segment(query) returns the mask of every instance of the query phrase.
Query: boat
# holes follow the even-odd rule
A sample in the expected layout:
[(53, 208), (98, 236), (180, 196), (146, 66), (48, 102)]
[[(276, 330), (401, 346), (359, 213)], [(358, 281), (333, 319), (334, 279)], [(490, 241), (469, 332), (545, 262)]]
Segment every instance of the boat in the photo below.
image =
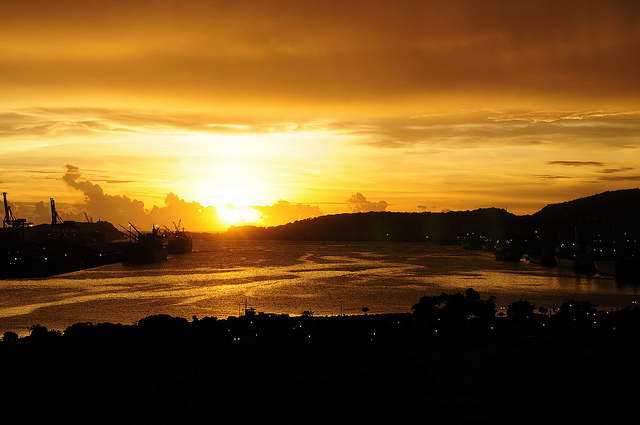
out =
[(192, 237), (185, 232), (184, 228), (180, 231), (180, 225), (181, 221), (179, 221), (178, 225), (174, 224), (175, 231), (167, 230), (169, 231), (167, 248), (169, 254), (183, 254), (192, 252)]
[(511, 240), (505, 241), (498, 241), (494, 247), (494, 255), (496, 260), (503, 261), (516, 262), (520, 262), (523, 257), (523, 250), (518, 244)]
[(616, 269), (618, 261), (616, 259), (602, 258), (597, 258), (593, 260), (598, 274), (603, 275), (609, 275), (614, 276), (616, 273)]
[(483, 246), (483, 238), (474, 234), (467, 234), (463, 240), (462, 242), (462, 246), (464, 249), (473, 250), (482, 250)]
[(145, 264), (159, 262), (167, 259), (168, 250), (167, 247), (167, 239), (164, 234), (159, 233), (158, 229), (155, 225), (150, 233), (143, 233), (130, 223), (129, 224), (136, 233), (123, 227), (127, 232), (126, 234), (131, 240), (122, 244), (122, 264)]

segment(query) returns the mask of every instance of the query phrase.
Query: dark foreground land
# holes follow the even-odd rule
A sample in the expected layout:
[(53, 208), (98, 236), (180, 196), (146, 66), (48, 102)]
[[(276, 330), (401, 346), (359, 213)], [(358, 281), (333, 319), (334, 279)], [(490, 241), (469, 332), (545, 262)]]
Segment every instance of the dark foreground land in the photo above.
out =
[(510, 306), (508, 317), (498, 318), (491, 314), (492, 300), (479, 300), (476, 292), (423, 298), (409, 314), (322, 317), (255, 314), (221, 320), (206, 318), (190, 320), (162, 315), (146, 317), (134, 325), (77, 323), (60, 333), (35, 325), (30, 336), (22, 338), (6, 333), (0, 347), (2, 388), (9, 393), (2, 400), (4, 418), (16, 414), (20, 422), (145, 423), (395, 423), (619, 423), (638, 420), (640, 387), (640, 310), (596, 311), (590, 304), (568, 301), (554, 314), (538, 314), (525, 302)]

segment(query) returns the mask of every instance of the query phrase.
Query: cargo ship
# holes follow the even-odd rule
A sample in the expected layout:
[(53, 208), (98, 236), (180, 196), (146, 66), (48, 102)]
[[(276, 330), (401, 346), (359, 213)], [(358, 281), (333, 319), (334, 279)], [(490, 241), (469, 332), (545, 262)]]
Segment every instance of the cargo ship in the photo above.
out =
[(192, 252), (192, 237), (186, 233), (184, 228), (180, 229), (180, 225), (181, 221), (179, 221), (178, 225), (174, 224), (175, 231), (167, 230), (169, 231), (168, 238), (168, 243), (167, 248), (169, 254), (183, 254)]
[(139, 231), (133, 224), (128, 223), (133, 230), (122, 227), (126, 232), (125, 234), (130, 240), (121, 244), (122, 250), (122, 264), (147, 264), (166, 260), (168, 252), (167, 245), (167, 238), (159, 232), (155, 225), (150, 233), (144, 233)]

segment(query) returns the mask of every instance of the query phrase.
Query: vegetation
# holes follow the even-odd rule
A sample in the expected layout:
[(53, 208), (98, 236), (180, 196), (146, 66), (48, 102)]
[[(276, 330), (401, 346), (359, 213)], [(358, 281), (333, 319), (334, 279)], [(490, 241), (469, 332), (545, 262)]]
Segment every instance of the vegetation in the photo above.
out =
[(448, 420), (491, 424), (514, 416), (525, 422), (540, 421), (543, 411), (545, 420), (590, 423), (606, 420), (616, 422), (634, 417), (638, 413), (636, 384), (640, 371), (635, 352), (640, 346), (640, 310), (636, 308), (603, 313), (586, 301), (567, 300), (553, 313), (520, 299), (508, 306), (506, 318), (496, 316), (495, 297), (484, 298), (471, 288), (461, 293), (422, 297), (413, 307), (411, 313), (319, 317), (306, 310), (299, 317), (258, 313), (224, 319), (209, 317), (187, 319), (165, 315), (148, 316), (131, 325), (76, 323), (60, 333), (35, 324), (29, 336), (21, 338), (8, 331), (0, 344), (0, 359), (4, 367), (3, 384), (11, 390), (3, 405), (40, 419), (74, 418), (93, 423), (209, 423), (235, 419), (320, 422), (335, 420), (405, 423), (409, 421)]

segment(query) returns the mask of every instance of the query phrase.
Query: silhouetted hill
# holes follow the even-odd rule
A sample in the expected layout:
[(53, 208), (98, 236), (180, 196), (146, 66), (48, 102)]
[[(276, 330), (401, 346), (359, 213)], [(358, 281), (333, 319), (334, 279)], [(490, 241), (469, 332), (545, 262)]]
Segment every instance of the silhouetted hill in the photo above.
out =
[(583, 250), (594, 249), (606, 251), (612, 256), (614, 252), (618, 255), (632, 255), (638, 248), (637, 242), (640, 237), (640, 189), (630, 189), (628, 190), (610, 191), (557, 204), (548, 205), (538, 212), (531, 216), (531, 230), (536, 230), (539, 237), (557, 244), (564, 242), (577, 243)]
[(233, 227), (228, 230), (227, 235), (238, 237), (276, 239), (326, 240), (377, 241), (435, 241), (443, 243), (460, 240), (470, 233), (480, 234), (496, 238), (516, 232), (518, 227), (518, 217), (501, 209), (491, 208), (469, 211), (438, 213), (411, 213), (375, 212), (329, 215), (298, 221), (281, 226), (266, 228), (260, 228), (251, 226)]
[(561, 203), (548, 205), (538, 212), (533, 215), (534, 218), (541, 219), (556, 219), (560, 217), (568, 217), (574, 219), (581, 217), (588, 216), (619, 218), (632, 217), (637, 220), (640, 215), (640, 188), (614, 191), (609, 191), (598, 194)]
[(418, 213), (387, 212), (351, 213), (322, 216), (274, 227), (265, 228), (252, 226), (231, 227), (225, 234), (230, 237), (246, 238), (298, 240), (403, 241), (430, 241), (444, 244), (459, 243), (473, 234), (483, 237), (484, 242), (506, 238), (530, 242), (534, 240), (557, 241), (561, 239), (574, 238), (575, 232), (590, 236), (604, 234), (614, 237), (614, 233), (640, 234), (640, 189), (630, 189), (603, 193), (562, 203), (548, 205), (533, 215), (517, 216), (502, 209), (495, 208), (437, 213), (430, 212)]

